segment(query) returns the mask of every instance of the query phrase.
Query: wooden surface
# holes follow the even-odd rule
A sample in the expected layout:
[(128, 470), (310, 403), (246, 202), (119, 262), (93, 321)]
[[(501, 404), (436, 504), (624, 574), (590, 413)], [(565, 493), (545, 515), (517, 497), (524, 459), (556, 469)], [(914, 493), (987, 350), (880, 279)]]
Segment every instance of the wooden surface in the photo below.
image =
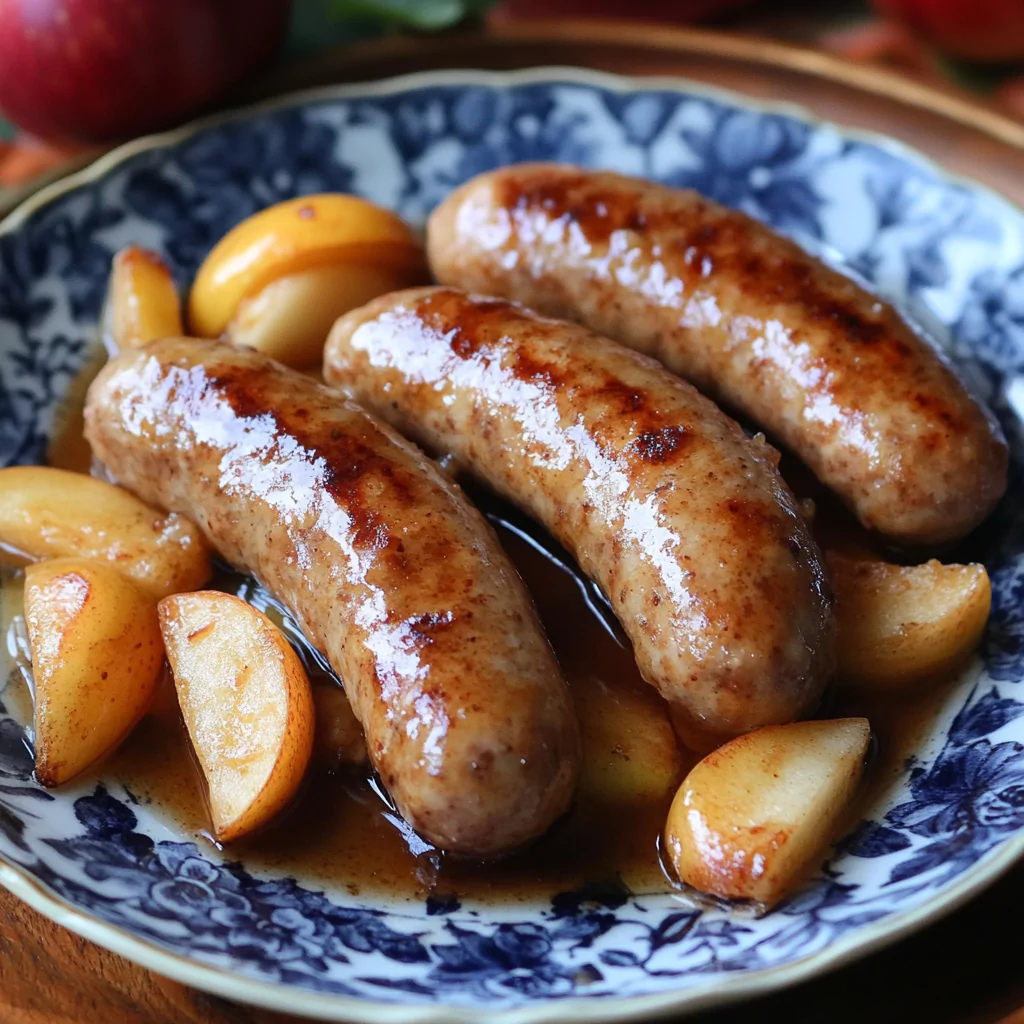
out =
[[(1022, 965), (1021, 912), (1024, 908), (1024, 864), (965, 907), (913, 937), (823, 977), (773, 995), (687, 1018), (695, 1024), (741, 1024), (754, 1019), (837, 1024), (901, 1024), (910, 1020), (938, 1024), (1024, 1024), (1024, 969)], [(159, 977), (55, 925), (0, 889), (0, 1021), (4, 1024), (297, 1024), (298, 1018), (232, 1004)]]
[(632, 75), (685, 77), (745, 94), (757, 100), (799, 104), (818, 117), (846, 126), (882, 133), (913, 146), (955, 172), (977, 178), (1024, 205), (1024, 124), (962, 93), (930, 87), (879, 67), (851, 63), (818, 51), (773, 41), (694, 28), (627, 24), (616, 22), (551, 20), (500, 24), (483, 33), (453, 32), (425, 43), (410, 36), (384, 39), (342, 52), (321, 54), (297, 66), (285, 66), (235, 97), (240, 103), (292, 89), (399, 75), (422, 70), (455, 67), (495, 69), (573, 65)]
[[(987, 182), (1024, 205), (1024, 128), (992, 111), (873, 70), (844, 65), (813, 51), (796, 51), (774, 44), (699, 32), (590, 23), (502, 26), (469, 38), (457, 33), (430, 42), (391, 40), (277, 72), (238, 98), (247, 100), (293, 88), (335, 81), (366, 79), (434, 67), (466, 66), (502, 68), (571, 63), (620, 72), (693, 77), (763, 99), (798, 102), (822, 117), (848, 125), (884, 132), (918, 147), (956, 171)], [(868, 958), (797, 987), (744, 1004), (687, 1018), (701, 1024), (733, 1024), (757, 1018), (880, 1024), (908, 1021), (1024, 1024), (1024, 945), (1020, 923), (1024, 905), (1024, 864), (964, 908), (918, 934)], [(62, 929), (0, 890), (0, 1024), (285, 1024), (296, 1019), (234, 1005), (156, 976)]]

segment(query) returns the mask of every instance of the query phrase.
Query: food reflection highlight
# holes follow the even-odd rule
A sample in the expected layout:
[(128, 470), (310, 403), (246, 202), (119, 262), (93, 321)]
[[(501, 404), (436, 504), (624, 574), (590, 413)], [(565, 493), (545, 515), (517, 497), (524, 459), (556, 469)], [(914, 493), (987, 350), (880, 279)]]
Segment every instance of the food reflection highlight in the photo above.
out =
[[(537, 163), (508, 166), (477, 176), (456, 189), (433, 211), (427, 233), (431, 270), (440, 283), (520, 301), (542, 313), (573, 320), (650, 355), (787, 446), (872, 529), (900, 544), (931, 545), (962, 538), (982, 521), (1005, 490), (1008, 450), (994, 417), (973, 398), (946, 360), (891, 306), (744, 213), (724, 207), (694, 191), (566, 165)], [(686, 315), (694, 299), (702, 315)]]
[(820, 554), (768, 447), (754, 443), (710, 401), (658, 364), (576, 325), (543, 318), (509, 302), (471, 296), (452, 288), (426, 288), (386, 295), (338, 321), (325, 349), (324, 377), (431, 451), (451, 452), (468, 472), (531, 515), (554, 535), (605, 593), (630, 640), (642, 675), (666, 698), (691, 740), (705, 746), (760, 726), (787, 722), (813, 711), (832, 667), (834, 630), (830, 593)]
[(764, 728), (734, 739), (703, 759), (686, 777), (669, 811), (665, 834), (667, 855), (678, 877), (699, 890), (722, 897), (754, 900), (771, 907), (797, 883), (816, 855), (827, 846), (861, 776), (870, 738), (870, 725), (865, 718), (813, 721)]
[(113, 359), (91, 385), (85, 415), (86, 433), (95, 454), (120, 480), (152, 502), (177, 509), (202, 525), (208, 541), (229, 564), (252, 572), (284, 603), (341, 679), (366, 736), (369, 757), (403, 816), (437, 846), (468, 856), (502, 856), (540, 835), (568, 806), (579, 770), (578, 731), (567, 688), (524, 587), (482, 516), (424, 454), (344, 397), (250, 349), (194, 339), (162, 339)]
[[(532, 842), (554, 872), (602, 868), (628, 876), (637, 863), (656, 864), (656, 832), (674, 885), (773, 907), (818, 867), (855, 799), (871, 735), (866, 717), (809, 721), (833, 672), (844, 710), (868, 693), (911, 700), (967, 664), (989, 616), (989, 582), (983, 566), (886, 564), (877, 535), (865, 550), (832, 545), (835, 519), (827, 504), (811, 526), (762, 435), (751, 438), (673, 369), (786, 440), (863, 518), (895, 539), (927, 542), (967, 532), (998, 494), (1006, 449), (939, 359), (884, 305), (769, 232), (692, 196), (612, 176), (539, 166), (482, 176), (449, 198), (430, 222), (431, 270), (446, 282), (522, 298), (620, 339), (453, 287), (394, 291), (428, 280), (417, 236), (396, 215), (350, 195), (308, 195), (244, 220), (206, 258), (183, 306), (170, 271), (158, 256), (131, 246), (114, 259), (103, 326), (114, 359), (89, 390), (85, 432), (105, 470), (130, 489), (44, 466), (0, 470), (0, 546), (24, 564), (35, 693), (36, 769), (41, 783), (59, 785), (107, 757), (147, 711), (171, 695), (158, 686), (165, 651), (175, 676), (177, 703), (202, 774), (214, 836), (222, 843), (270, 834), (310, 778), (354, 778), (368, 756), (389, 817), (421, 847), (466, 859), (447, 876), (470, 889), (538, 863), (519, 851)], [(482, 484), (518, 506), (569, 549), (612, 632), (624, 666), (583, 672), (578, 638), (570, 643), (529, 559), (510, 562), (495, 533), (448, 473)], [(881, 335), (900, 404), (899, 373), (913, 362), (923, 382), (911, 412), (882, 419), (842, 378), (843, 343), (832, 358), (815, 337)], [(614, 809), (643, 853), (604, 860), (572, 847), (594, 808)], [(211, 550), (268, 586), (285, 615), (209, 589)], [(786, 278), (771, 316), (733, 251), (745, 236), (755, 259)], [(929, 460), (912, 481), (885, 444), (930, 430)], [(972, 444), (981, 481), (974, 495), (955, 475)], [(845, 481), (835, 471), (836, 447), (868, 459)], [(785, 282), (797, 275), (817, 297), (816, 313)], [(278, 364), (311, 370), (321, 361), (330, 390)], [(736, 373), (741, 361), (765, 375), (767, 391)], [(524, 573), (560, 659), (561, 671), (517, 567)], [(802, 401), (809, 433), (791, 430), (793, 404)], [(902, 512), (882, 493), (890, 484), (911, 497)], [(671, 308), (680, 330), (650, 325)], [(679, 263), (668, 251), (680, 237), (690, 241)], [(933, 511), (912, 490), (932, 487)], [(451, 466), (442, 472), (412, 441)], [(669, 369), (619, 342), (656, 354)]]

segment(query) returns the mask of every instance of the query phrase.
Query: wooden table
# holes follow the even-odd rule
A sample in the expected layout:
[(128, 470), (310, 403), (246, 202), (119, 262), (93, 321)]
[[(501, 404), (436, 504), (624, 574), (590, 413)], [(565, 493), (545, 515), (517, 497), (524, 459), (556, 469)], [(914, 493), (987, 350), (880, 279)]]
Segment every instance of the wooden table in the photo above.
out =
[[(1024, 204), (1024, 126), (953, 94), (938, 92), (882, 71), (842, 63), (817, 52), (795, 50), (776, 43), (696, 31), (585, 22), (499, 25), (472, 37), (457, 33), (427, 42), (395, 38), (268, 75), (240, 100), (330, 81), (367, 79), (432, 67), (466, 66), (468, 53), (474, 67), (515, 67), (571, 63), (621, 72), (692, 77), (765, 99), (799, 102), (828, 120), (893, 134), (957, 171), (985, 181)], [(689, 1018), (701, 1024), (730, 1024), (756, 1018), (881, 1024), (914, 1019), (935, 1022), (1024, 1024), (1024, 940), (1020, 924), (1024, 907), (1024, 864), (970, 904), (919, 934), (843, 969), (775, 995)], [(296, 1019), (230, 1004), (150, 973), (62, 929), (0, 890), (0, 1024), (283, 1024)]]

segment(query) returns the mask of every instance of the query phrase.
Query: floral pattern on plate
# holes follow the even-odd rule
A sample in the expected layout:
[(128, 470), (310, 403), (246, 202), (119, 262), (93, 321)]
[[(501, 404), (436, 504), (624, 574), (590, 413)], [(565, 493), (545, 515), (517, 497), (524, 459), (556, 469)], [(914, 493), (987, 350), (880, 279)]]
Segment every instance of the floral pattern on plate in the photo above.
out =
[(1024, 364), (1024, 213), (979, 186), (953, 181), (908, 150), (721, 95), (553, 71), (547, 76), (436, 75), (388, 88), (349, 89), (238, 117), (146, 148), (42, 203), (0, 236), (0, 464), (40, 462), (58, 408), (94, 336), (112, 253), (127, 243), (161, 250), (181, 282), (189, 279), (214, 241), (241, 218), (280, 199), (314, 191), (351, 190), (397, 210), (417, 225), (450, 189), (479, 171), (516, 160), (553, 159), (621, 170), (697, 189), (757, 216), (870, 283), (932, 332), (998, 413), (1015, 444), (1010, 494), (969, 544), (968, 555), (985, 561), (993, 580), (993, 614), (979, 660), (963, 678), (938, 726), (909, 760), (901, 778), (836, 851), (824, 869), (774, 912), (762, 918), (684, 903), (674, 896), (635, 896), (616, 884), (597, 884), (533, 908), (464, 907), (453, 899), (376, 905), (341, 892), (318, 892), (296, 879), (258, 876), (185, 836), (114, 784), (46, 793), (34, 783), (28, 737), (19, 721), (0, 704), (0, 855), (78, 909), (172, 952), (246, 978), (371, 1000), (504, 1011), (577, 995), (596, 998), (676, 992), (681, 1007), (725, 976), (763, 971), (857, 942), (873, 926), (943, 898), (953, 885), (1019, 839), (1024, 823), (1024, 522), (1015, 398)]

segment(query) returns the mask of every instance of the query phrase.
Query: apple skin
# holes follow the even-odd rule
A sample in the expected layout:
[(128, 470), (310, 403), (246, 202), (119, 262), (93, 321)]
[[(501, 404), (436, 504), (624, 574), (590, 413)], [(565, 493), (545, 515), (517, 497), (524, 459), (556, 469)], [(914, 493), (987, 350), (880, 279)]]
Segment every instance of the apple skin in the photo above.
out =
[(874, 0), (875, 7), (883, 14), (902, 24), (915, 35), (945, 52), (955, 56), (977, 61), (1009, 61), (1024, 59), (1024, 2), (1020, 0)]
[(201, 108), (273, 54), (287, 26), (291, 0), (0, 0), (0, 111), (22, 129), (41, 138), (60, 141), (103, 142), (166, 127)]

